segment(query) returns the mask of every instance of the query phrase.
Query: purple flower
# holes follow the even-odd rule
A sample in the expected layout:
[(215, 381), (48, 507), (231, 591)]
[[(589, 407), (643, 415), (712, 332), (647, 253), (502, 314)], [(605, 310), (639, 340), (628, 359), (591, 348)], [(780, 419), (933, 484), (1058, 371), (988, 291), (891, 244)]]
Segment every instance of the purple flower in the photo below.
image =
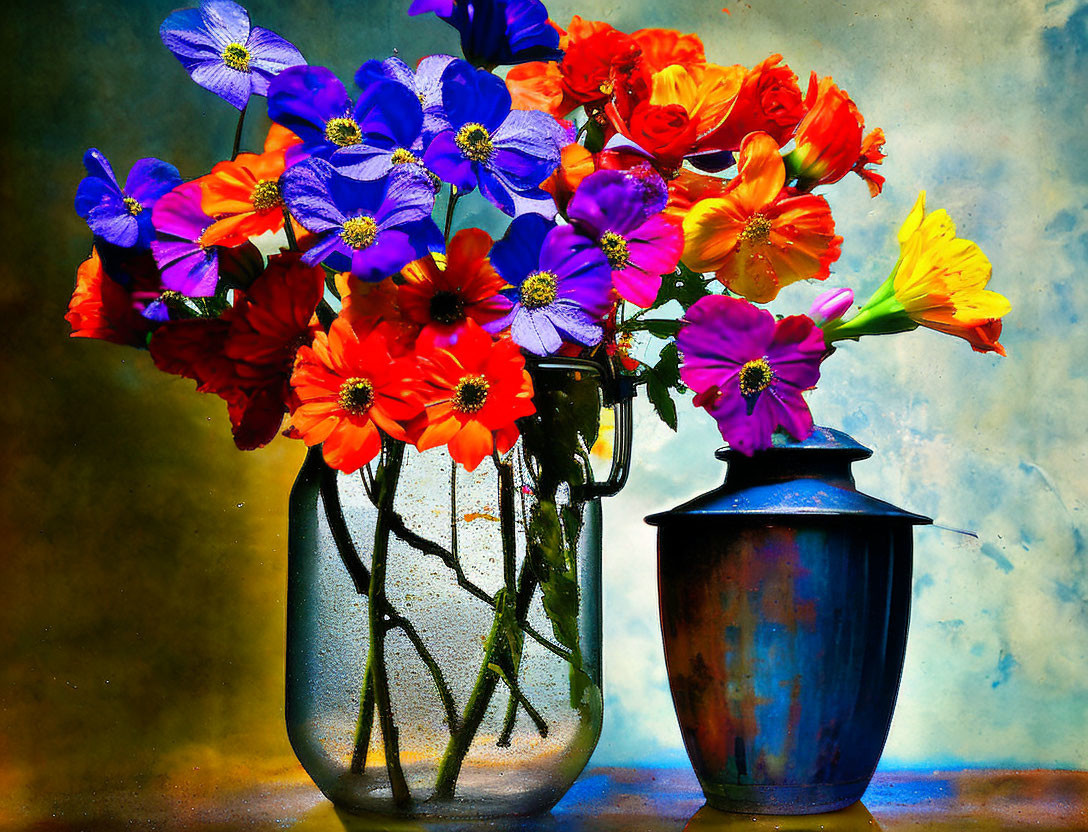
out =
[(188, 297), (207, 297), (215, 294), (219, 271), (218, 248), (214, 246), (204, 246), (201, 242), (202, 234), (215, 221), (201, 210), (201, 192), (198, 182), (189, 182), (164, 195), (156, 204), (152, 216), (158, 238), (151, 243), (152, 254), (162, 274), (162, 282), (165, 287)]
[(291, 130), (303, 140), (302, 150), (304, 154), (327, 160), (343, 174), (358, 179), (371, 180), (383, 177), (396, 165), (402, 163), (421, 164), (417, 154), (422, 152), (421, 134), (423, 115), (419, 97), (405, 85), (379, 78), (365, 88), (357, 104), (353, 106), (342, 83), (333, 73), (322, 67), (295, 67), (280, 74), (269, 88), (269, 117)]
[(429, 177), (416, 165), (399, 165), (385, 179), (370, 181), (357, 180), (342, 175), (327, 161), (314, 158), (288, 169), (282, 179), (284, 198), (293, 216), (319, 238), (301, 259), (308, 265), (322, 262), (339, 271), (349, 271), (362, 280), (378, 281), (395, 273), (408, 262), (443, 248), (443, 236), (431, 218), (434, 202), (434, 193)]
[[(414, 72), (402, 59), (392, 57), (381, 62), (374, 60), (365, 62), (355, 74), (355, 84), (364, 91), (371, 85), (383, 80), (394, 81), (409, 89), (419, 99), (423, 112), (423, 135), (418, 145), (420, 152), (432, 136), (451, 127), (442, 105), (442, 95), (441, 80), (443, 72), (454, 58), (448, 55), (433, 55), (422, 58)], [(416, 145), (411, 149), (416, 152)]]
[(549, 22), (547, 9), (540, 0), (414, 0), (409, 10), (410, 15), (432, 12), (459, 31), (464, 57), (475, 66), (492, 68), (499, 65), (511, 65), (534, 61), (560, 60), (564, 54), (559, 48), (559, 33)]
[(683, 252), (684, 234), (678, 222), (660, 212), (667, 201), (667, 187), (659, 175), (650, 168), (627, 171), (603, 170), (591, 174), (582, 181), (568, 206), (567, 213), (572, 224), (584, 237), (581, 246), (595, 246), (604, 252), (611, 268), (613, 284), (620, 296), (643, 308), (652, 306), (660, 289), (662, 275), (674, 271)]
[(724, 439), (733, 448), (748, 456), (758, 449), (770, 447), (774, 430), (780, 426), (796, 439), (804, 439), (812, 432), (813, 420), (801, 392), (813, 388), (820, 377), (819, 366), (825, 351), (823, 333), (807, 316), (792, 316), (776, 321), (771, 313), (739, 298), (711, 295), (696, 302), (687, 312), (676, 342), (683, 360), (680, 372), (682, 381), (697, 393), (694, 403), (703, 407), (714, 417)]
[(164, 44), (179, 60), (196, 83), (214, 93), (240, 110), (244, 109), (251, 94), (265, 95), (271, 80), (286, 68), (306, 63), (296, 47), (270, 30), (251, 26), (248, 11), (230, 0), (203, 0), (199, 8), (179, 10), (171, 14), (160, 27), (160, 35)]
[(825, 291), (815, 298), (808, 313), (816, 325), (822, 327), (831, 322), (839, 319), (852, 307), (854, 300), (854, 292), (848, 288), (836, 288)]
[(454, 60), (442, 76), (442, 101), (451, 126), (433, 138), (424, 157), (426, 166), (461, 191), (470, 191), (478, 185), (483, 195), (508, 215), (532, 212), (554, 217), (555, 210), (553, 200), (538, 187), (559, 165), (561, 148), (568, 144), (566, 131), (549, 115), (540, 111), (511, 110), (511, 97), (503, 80), (483, 70), (475, 70), (464, 61)]
[(75, 211), (82, 217), (96, 236), (118, 247), (147, 249), (154, 236), (151, 210), (158, 199), (181, 183), (182, 179), (175, 166), (154, 158), (145, 158), (136, 162), (130, 172), (124, 188), (119, 185), (109, 162), (96, 148), (90, 148), (85, 155), (83, 161), (89, 175), (80, 182), (75, 201)]
[(514, 219), (503, 238), (493, 246), (490, 257), (492, 265), (511, 287), (502, 293), (513, 304), (510, 313), (484, 327), (494, 333), (509, 327), (514, 341), (536, 355), (554, 354), (566, 339), (588, 346), (599, 343), (602, 336), (600, 320), (610, 306), (610, 273), (607, 260), (598, 248), (592, 246), (574, 249), (579, 234), (570, 226), (558, 226), (537, 215), (529, 214)]

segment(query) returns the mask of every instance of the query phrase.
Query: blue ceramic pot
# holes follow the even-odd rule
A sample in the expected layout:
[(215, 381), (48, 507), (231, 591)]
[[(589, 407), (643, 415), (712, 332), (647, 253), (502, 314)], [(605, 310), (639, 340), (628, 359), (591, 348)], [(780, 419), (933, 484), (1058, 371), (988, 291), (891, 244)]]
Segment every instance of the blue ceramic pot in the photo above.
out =
[(717, 453), (729, 466), (724, 486), (670, 511), (646, 518), (658, 528), (660, 611), (670, 686), (686, 749), (710, 805), (725, 811), (774, 814), (806, 814), (833, 811), (858, 801), (872, 777), (888, 733), (902, 669), (911, 598), (912, 526), (932, 522), (856, 491), (849, 465), (872, 453), (842, 432), (819, 427), (803, 443), (776, 436), (774, 447), (748, 458), (731, 450)]

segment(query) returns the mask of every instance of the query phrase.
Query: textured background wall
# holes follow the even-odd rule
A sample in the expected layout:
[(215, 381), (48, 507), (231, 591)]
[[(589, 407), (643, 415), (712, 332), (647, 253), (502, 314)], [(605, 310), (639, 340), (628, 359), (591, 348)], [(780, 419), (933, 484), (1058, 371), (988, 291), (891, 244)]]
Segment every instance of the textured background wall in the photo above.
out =
[[(1005, 331), (1008, 359), (975, 355), (963, 342), (924, 332), (847, 346), (830, 361), (811, 403), (818, 422), (846, 429), (878, 453), (856, 471), (862, 489), (980, 537), (933, 529), (919, 532), (913, 623), (901, 698), (884, 765), (1088, 766), (1088, 652), (1088, 551), (1085, 540), (1088, 336), (1079, 321), (1088, 300), (1082, 269), (1088, 253), (1084, 153), (1088, 7), (1074, 2), (935, 0), (906, 4), (753, 0), (722, 11), (721, 0), (549, 3), (553, 18), (565, 23), (576, 12), (625, 28), (663, 26), (702, 33), (711, 60), (749, 65), (778, 50), (804, 79), (811, 69), (834, 76), (889, 138), (886, 194), (875, 201), (853, 176), (829, 195), (845, 248), (832, 279), (866, 294), (885, 277), (895, 257), (894, 232), (922, 187), (992, 257), (996, 288), (1014, 301)], [(82, 790), (293, 769), (281, 722), (286, 497), (302, 448), (283, 439), (255, 455), (234, 451), (221, 401), (193, 394), (190, 383), (156, 373), (146, 355), (101, 343), (67, 340), (63, 310), (90, 238), (71, 207), (85, 147), (99, 146), (122, 172), (143, 155), (170, 159), (191, 179), (228, 153), (235, 119), (230, 108), (190, 83), (156, 36), (171, 3), (19, 3), (0, 33), (6, 83), (2, 177), (3, 261), (0, 285), (3, 390), (0, 525), (0, 817), (19, 806), (45, 807)], [(703, 415), (682, 411), (678, 435), (662, 427), (640, 404), (637, 462), (628, 489), (606, 508), (606, 724), (597, 762), (647, 765), (684, 762), (665, 684), (657, 620), (652, 532), (632, 519), (681, 501), (719, 481), (716, 429)], [(308, 58), (348, 78), (362, 60), (398, 50), (407, 59), (454, 48), (453, 32), (434, 19), (405, 23), (407, 2), (254, 2), (248, 4), (255, 21), (294, 40)], [(786, 292), (777, 311), (804, 311), (814, 286)]]

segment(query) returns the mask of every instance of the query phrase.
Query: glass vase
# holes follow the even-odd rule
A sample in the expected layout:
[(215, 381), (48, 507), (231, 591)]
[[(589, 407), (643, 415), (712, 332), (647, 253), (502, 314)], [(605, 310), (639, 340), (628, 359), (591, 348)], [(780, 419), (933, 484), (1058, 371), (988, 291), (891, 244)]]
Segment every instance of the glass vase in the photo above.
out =
[[(520, 421), (521, 438), (508, 455), (487, 459), (468, 473), (441, 448), (422, 453), (388, 439), (379, 458), (356, 474), (344, 475), (326, 467), (318, 447), (310, 451), (290, 496), (286, 717), (290, 742), (305, 769), (329, 800), (348, 811), (423, 817), (486, 817), (528, 815), (548, 810), (561, 798), (589, 760), (601, 729), (601, 497), (616, 493), (625, 482), (630, 450), (630, 394), (621, 393), (608, 364), (560, 359), (530, 363), (537, 414)], [(603, 406), (614, 409), (613, 460), (607, 479), (595, 482), (589, 456), (599, 437)]]

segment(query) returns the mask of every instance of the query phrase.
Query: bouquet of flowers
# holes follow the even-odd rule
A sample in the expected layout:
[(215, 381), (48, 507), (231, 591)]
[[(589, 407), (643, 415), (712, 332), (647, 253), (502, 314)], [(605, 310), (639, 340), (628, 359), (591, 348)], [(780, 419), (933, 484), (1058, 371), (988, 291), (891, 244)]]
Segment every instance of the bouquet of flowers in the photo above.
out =
[[(966, 339), (975, 350), (1004, 353), (998, 339), (1009, 301), (986, 288), (991, 265), (976, 244), (959, 238), (945, 211), (927, 211), (923, 193), (898, 233), (902, 253), (882, 287), (857, 309), (850, 288), (829, 289), (807, 313), (778, 318), (762, 307), (793, 282), (829, 279), (843, 243), (822, 190), (854, 174), (880, 195), (884, 133), (866, 128), (856, 104), (831, 78), (812, 74), (805, 89), (777, 53), (754, 67), (711, 63), (698, 36), (659, 28), (627, 32), (576, 16), (564, 27), (551, 20), (540, 0), (413, 0), (409, 15), (434, 14), (458, 31), (463, 57), (431, 54), (412, 67), (396, 56), (360, 65), (354, 91), (275, 32), (252, 25), (247, 12), (231, 0), (203, 0), (198, 8), (173, 12), (161, 26), (160, 37), (195, 82), (240, 111), (231, 155), (188, 181), (166, 160), (139, 159), (122, 184), (104, 153), (90, 148), (74, 204), (95, 238), (68, 309), (72, 333), (148, 350), (156, 366), (224, 399), (236, 445), (248, 451), (282, 434), (318, 449), (331, 474), (360, 472), (382, 518), (361, 592), (370, 592), (371, 615), (397, 616), (374, 591), (389, 534), (409, 539), (392, 507), (405, 448), (442, 449), (468, 472), (490, 458), (510, 492), (501, 501), (504, 547), (513, 547), (512, 468), (519, 440), (533, 478), (521, 517), (529, 539), (526, 574), (515, 576), (511, 551), (499, 591), (480, 590), (497, 617), (469, 709), (500, 680), (511, 690), (511, 708), (541, 719), (516, 684), (522, 639), (529, 630), (520, 600), (540, 589), (553, 634), (529, 633), (570, 664), (572, 706), (588, 702), (571, 602), (574, 542), (585, 518), (563, 500), (593, 480), (588, 454), (600, 429), (601, 400), (569, 384), (548, 382), (534, 370), (553, 357), (583, 361), (609, 380), (605, 405), (641, 387), (663, 421), (676, 429), (675, 396), (688, 394), (715, 419), (727, 444), (747, 455), (769, 446), (776, 429), (804, 439), (814, 424), (803, 395), (818, 383), (821, 363), (840, 341), (927, 327)], [(403, 805), (409, 790), (400, 772), (379, 639), (372, 643), (363, 708), (381, 723), (394, 798)], [(448, 707), (451, 734), (437, 789), (448, 794), (480, 721)], [(457, 206), (470, 200), (510, 219), (501, 238), (458, 224)], [(260, 152), (242, 152), (245, 119), (263, 97), (271, 124)], [(414, 535), (417, 544), (457, 571), (457, 553)]]

